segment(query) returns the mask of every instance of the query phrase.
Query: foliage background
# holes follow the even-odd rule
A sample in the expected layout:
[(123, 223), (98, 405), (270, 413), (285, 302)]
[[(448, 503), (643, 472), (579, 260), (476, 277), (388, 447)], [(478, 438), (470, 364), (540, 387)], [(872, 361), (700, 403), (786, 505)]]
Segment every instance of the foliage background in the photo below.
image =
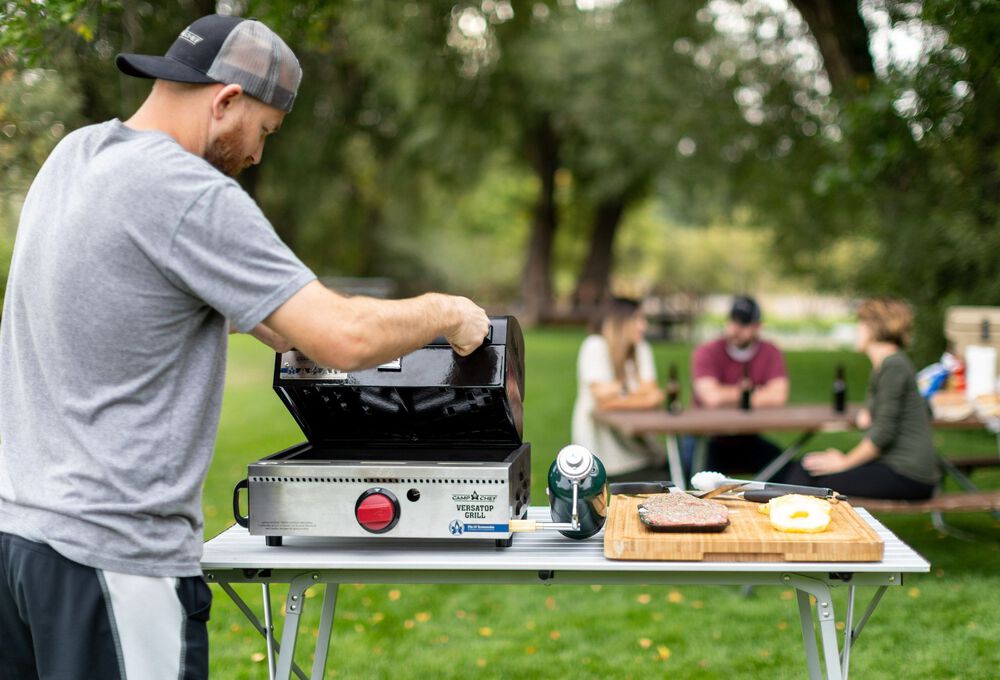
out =
[[(1000, 185), (997, 123), (1000, 4), (995, 0), (977, 2), (864, 0), (853, 9), (823, 0), (767, 0), (658, 3), (644, 0), (359, 2), (63, 0), (0, 3), (0, 165), (3, 235), (10, 240), (19, 198), (53, 143), (78, 125), (128, 115), (147, 92), (147, 83), (118, 76), (111, 63), (117, 51), (162, 52), (185, 21), (214, 9), (259, 17), (274, 26), (300, 54), (306, 75), (296, 109), (266, 153), (267, 161), (242, 179), (283, 236), (321, 274), (393, 277), (401, 295), (436, 288), (459, 291), (533, 321), (575, 309), (582, 314), (607, 291), (631, 294), (781, 289), (903, 295), (919, 308), (918, 360), (940, 351), (942, 311), (950, 304), (996, 304), (1000, 295), (994, 270)], [(855, 40), (854, 50), (830, 51), (830, 38)], [(823, 5), (836, 20), (823, 24), (813, 14)], [(838, 56), (854, 66), (845, 78)]]
[[(266, 161), (242, 180), (286, 240), (321, 274), (393, 277), (401, 295), (439, 287), (539, 318), (585, 306), (606, 289), (629, 294), (781, 290), (904, 295), (919, 307), (918, 364), (941, 350), (941, 316), (947, 304), (1000, 304), (996, 267), (1000, 146), (1000, 1), (654, 0), (421, 0), (223, 0), (0, 0), (0, 282), (4, 281), (20, 202), (39, 165), (59, 139), (78, 126), (132, 113), (149, 84), (117, 75), (112, 62), (117, 51), (161, 53), (189, 20), (217, 9), (262, 18), (299, 53), (306, 75), (295, 110), (265, 153)], [(408, 587), (343, 586), (330, 677), (385, 677), (403, 675), (510, 677), (801, 677), (805, 671), (790, 591), (762, 589), (746, 601), (732, 589)], [(888, 594), (852, 657), (858, 677), (985, 678), (996, 676), (999, 554), (996, 523), (986, 514), (951, 519), (981, 537), (975, 544), (937, 536), (923, 516), (887, 518), (889, 527), (931, 560), (932, 570)], [(253, 460), (299, 440), (293, 424), (269, 391), (270, 357), (247, 338), (234, 338), (219, 446), (204, 491), (208, 534), (227, 527), (231, 488)], [(547, 464), (568, 436), (578, 331), (535, 330), (528, 333), (527, 438), (533, 442), (536, 503)], [(261, 645), (232, 605), (219, 596), (212, 616), (213, 677), (261, 677)], [(847, 362), (853, 399), (859, 398), (867, 368), (859, 357), (791, 353), (794, 401), (825, 401), (834, 361)], [(996, 453), (988, 433), (948, 433), (936, 442), (949, 455)], [(686, 367), (688, 346), (656, 347), (661, 376), (670, 362)], [(849, 445), (852, 434), (818, 437), (815, 445)], [(985, 471), (976, 481), (995, 489), (998, 475)]]

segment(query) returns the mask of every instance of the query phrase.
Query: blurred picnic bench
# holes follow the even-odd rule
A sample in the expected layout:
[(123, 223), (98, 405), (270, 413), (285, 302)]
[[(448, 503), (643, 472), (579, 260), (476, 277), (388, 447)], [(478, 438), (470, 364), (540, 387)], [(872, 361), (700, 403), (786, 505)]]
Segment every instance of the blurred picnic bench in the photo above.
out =
[[(654, 295), (643, 297), (641, 310), (648, 324), (646, 338), (652, 341), (681, 342), (693, 342), (695, 335), (695, 324), (701, 312), (701, 297), (691, 294), (678, 293), (667, 295)], [(602, 305), (569, 305), (557, 306), (545, 314), (541, 320), (544, 324), (554, 326), (587, 326), (600, 310)]]
[[(1000, 440), (998, 440), (998, 455), (950, 457), (938, 452), (938, 461), (944, 476), (933, 497), (923, 500), (894, 500), (853, 497), (849, 500), (853, 505), (863, 507), (874, 513), (899, 514), (930, 514), (932, 523), (938, 531), (961, 538), (975, 540), (975, 536), (956, 528), (945, 521), (943, 514), (955, 512), (990, 512), (996, 519), (1000, 519), (1000, 490), (979, 488), (969, 477), (976, 470), (1000, 467)], [(944, 484), (949, 478), (961, 489), (957, 491), (943, 491)]]
[(695, 323), (701, 310), (700, 298), (692, 295), (675, 294), (666, 296), (650, 296), (643, 300), (642, 309), (648, 324), (647, 337), (651, 340), (675, 342), (693, 342)]

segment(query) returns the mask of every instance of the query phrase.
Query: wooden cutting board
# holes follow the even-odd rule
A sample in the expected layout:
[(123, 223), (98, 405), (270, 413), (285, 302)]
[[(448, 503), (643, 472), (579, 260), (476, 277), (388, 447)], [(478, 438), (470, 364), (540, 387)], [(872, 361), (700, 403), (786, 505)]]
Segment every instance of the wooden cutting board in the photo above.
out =
[(604, 553), (606, 558), (629, 560), (729, 561), (742, 562), (816, 561), (847, 562), (879, 561), (883, 558), (884, 542), (846, 501), (833, 504), (830, 526), (824, 532), (812, 534), (796, 534), (777, 531), (770, 524), (768, 516), (757, 511), (760, 504), (741, 500), (721, 500), (729, 508), (731, 525), (722, 532), (653, 532), (640, 521), (637, 508), (643, 497), (615, 495), (612, 499), (604, 537)]

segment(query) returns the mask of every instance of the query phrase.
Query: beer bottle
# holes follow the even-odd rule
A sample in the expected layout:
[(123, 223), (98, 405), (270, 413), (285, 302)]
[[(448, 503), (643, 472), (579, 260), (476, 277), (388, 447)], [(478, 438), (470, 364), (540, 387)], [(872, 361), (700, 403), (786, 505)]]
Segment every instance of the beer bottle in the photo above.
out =
[(846, 411), (846, 403), (847, 389), (845, 375), (845, 370), (843, 364), (837, 364), (835, 371), (835, 378), (833, 384), (833, 408), (836, 413), (841, 414)]
[(753, 389), (753, 383), (750, 377), (748, 363), (744, 363), (742, 366), (742, 377), (740, 383), (741, 390), (740, 409), (747, 411), (751, 410), (751, 396)]
[(673, 413), (678, 413), (682, 410), (680, 387), (677, 368), (675, 364), (671, 363), (669, 367), (668, 378), (665, 391), (665, 407), (668, 412)]

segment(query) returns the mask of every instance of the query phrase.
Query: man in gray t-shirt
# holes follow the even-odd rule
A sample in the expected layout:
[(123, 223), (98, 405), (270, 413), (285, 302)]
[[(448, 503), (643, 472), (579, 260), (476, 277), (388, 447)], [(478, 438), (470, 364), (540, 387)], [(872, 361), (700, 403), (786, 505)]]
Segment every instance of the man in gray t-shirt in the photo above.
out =
[(207, 678), (207, 618), (211, 597), (199, 574), (202, 537), (201, 488), (212, 454), (219, 415), (229, 328), (252, 333), (275, 348), (295, 346), (320, 363), (348, 370), (377, 365), (444, 334), (463, 355), (480, 344), (489, 327), (484, 311), (464, 298), (430, 294), (401, 302), (342, 297), (320, 285), (312, 272), (281, 242), (265, 216), (231, 176), (260, 160), (265, 137), (277, 130), (293, 103), (301, 76), (297, 59), (281, 39), (259, 22), (212, 15), (186, 27), (165, 57), (118, 55), (118, 68), (130, 75), (156, 79), (148, 99), (130, 119), (85, 127), (67, 136), (51, 154), (32, 183), (22, 210), (0, 329), (0, 637), (0, 677)]

